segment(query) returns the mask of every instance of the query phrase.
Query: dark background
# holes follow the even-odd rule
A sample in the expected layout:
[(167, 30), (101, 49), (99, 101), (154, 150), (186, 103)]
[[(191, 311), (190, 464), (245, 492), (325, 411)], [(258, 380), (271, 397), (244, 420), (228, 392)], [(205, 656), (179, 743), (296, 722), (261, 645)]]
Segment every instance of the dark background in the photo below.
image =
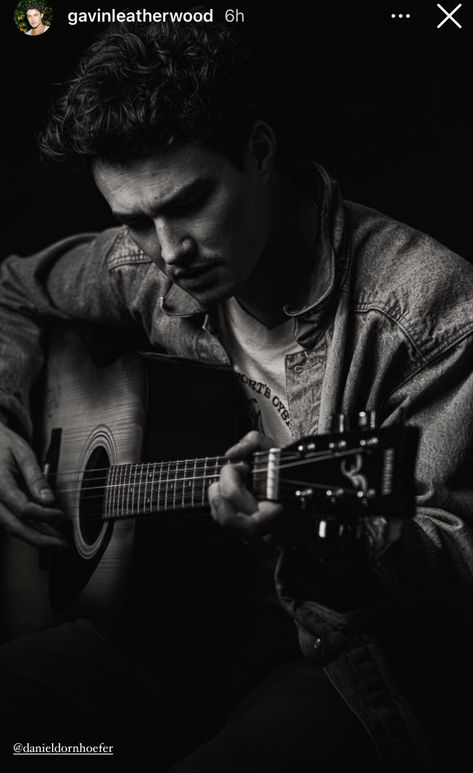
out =
[[(436, 26), (445, 17), (434, 2), (392, 1), (372, 3), (317, 3), (304, 8), (302, 3), (267, 3), (256, 8), (246, 3), (212, 4), (215, 19), (222, 20), (225, 8), (236, 7), (245, 14), (245, 27), (258, 41), (259, 46), (253, 74), (266, 105), (265, 115), (276, 128), (282, 150), (319, 160), (341, 184), (345, 196), (379, 209), (430, 234), (465, 257), (471, 259), (472, 165), (471, 161), (472, 113), (471, 11), (466, 2), (455, 16), (462, 25), (461, 31), (449, 20), (438, 30)], [(3, 0), (1, 14), (2, 46), (2, 211), (3, 217), (1, 258), (13, 251), (26, 255), (69, 233), (100, 229), (114, 223), (89, 177), (42, 167), (37, 157), (35, 134), (44, 122), (51, 98), (60, 91), (58, 84), (69, 76), (81, 49), (104, 27), (103, 23), (67, 25), (67, 12), (113, 8), (110, 2), (51, 2), (55, 17), (51, 29), (38, 39), (22, 35), (13, 24), (14, 3)], [(115, 9), (145, 8), (151, 11), (190, 7), (166, 1), (121, 4), (115, 0)], [(411, 12), (411, 20), (390, 19), (393, 12)], [(446, 0), (444, 7), (451, 11), (458, 3)]]

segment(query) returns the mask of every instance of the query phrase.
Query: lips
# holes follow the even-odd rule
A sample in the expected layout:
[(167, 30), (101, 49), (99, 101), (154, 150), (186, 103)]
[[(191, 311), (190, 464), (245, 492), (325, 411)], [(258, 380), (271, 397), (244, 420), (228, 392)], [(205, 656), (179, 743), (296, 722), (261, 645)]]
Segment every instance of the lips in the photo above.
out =
[(174, 273), (173, 277), (174, 281), (179, 282), (196, 278), (202, 275), (210, 269), (210, 265), (205, 265), (203, 266), (196, 266), (191, 268), (185, 269), (177, 269)]

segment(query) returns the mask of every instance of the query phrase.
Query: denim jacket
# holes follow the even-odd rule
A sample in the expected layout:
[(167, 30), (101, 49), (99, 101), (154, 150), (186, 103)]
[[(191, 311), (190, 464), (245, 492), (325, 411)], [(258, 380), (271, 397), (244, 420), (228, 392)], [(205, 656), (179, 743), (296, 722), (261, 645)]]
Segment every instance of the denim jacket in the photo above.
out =
[[(402, 413), (406, 422), (421, 428), (416, 475), (417, 510), (393, 545), (382, 531), (368, 534), (366, 551), (373, 583), (358, 589), (354, 570), (320, 562), (309, 546), (287, 547), (280, 552), (275, 581), (281, 603), (297, 623), (301, 649), (307, 658), (325, 667), (328, 676), (371, 733), (386, 771), (434, 770), (425, 753), (423, 735), (399, 687), (406, 661), (414, 672), (427, 651), (446, 657), (435, 631), (461, 630), (471, 604), (473, 493), (472, 457), (473, 419), (473, 271), (468, 263), (429, 237), (378, 212), (342, 199), (338, 186), (319, 165), (300, 165), (294, 174), (318, 201), (318, 237), (312, 278), (303, 308), (284, 308), (301, 349), (286, 358), (287, 393), (293, 438), (328, 431), (330, 415), (342, 412), (349, 417), (364, 409), (375, 410), (383, 427), (396, 423)], [(132, 240), (125, 228), (68, 238), (29, 258), (6, 258), (1, 269), (0, 320), (0, 414), (27, 437), (31, 435), (29, 394), (42, 365), (44, 325), (47, 320), (71, 320), (107, 324), (118, 330), (143, 331), (152, 348), (190, 358), (225, 363), (229, 360), (218, 338), (213, 311), (201, 309), (191, 297), (168, 280)]]

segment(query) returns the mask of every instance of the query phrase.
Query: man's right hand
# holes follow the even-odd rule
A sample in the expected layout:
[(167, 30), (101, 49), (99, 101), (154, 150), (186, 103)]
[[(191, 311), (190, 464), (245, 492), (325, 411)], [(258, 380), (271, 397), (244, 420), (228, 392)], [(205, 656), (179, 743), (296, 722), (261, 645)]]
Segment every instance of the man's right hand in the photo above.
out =
[(63, 516), (62, 512), (54, 506), (54, 496), (31, 448), (20, 436), (0, 423), (0, 523), (8, 533), (38, 547), (67, 547), (67, 544), (55, 526), (57, 520)]

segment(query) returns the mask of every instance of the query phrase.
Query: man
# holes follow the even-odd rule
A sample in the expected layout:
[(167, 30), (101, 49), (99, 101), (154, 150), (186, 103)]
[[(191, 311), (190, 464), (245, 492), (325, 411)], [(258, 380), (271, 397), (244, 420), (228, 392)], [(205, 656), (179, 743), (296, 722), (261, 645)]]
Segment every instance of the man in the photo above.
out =
[[(473, 329), (470, 316), (473, 278), (468, 264), (431, 239), (372, 210), (342, 200), (338, 187), (321, 166), (277, 158), (275, 132), (254, 110), (246, 88), (242, 54), (230, 31), (218, 25), (165, 25), (110, 28), (89, 50), (42, 137), (44, 155), (91, 168), (96, 184), (123, 227), (96, 236), (72, 237), (28, 259), (9, 258), (3, 266), (1, 305), (2, 400), (0, 518), (8, 532), (32, 544), (62, 549), (54, 498), (27, 441), (31, 438), (30, 391), (42, 364), (42, 328), (49, 321), (96, 323), (145, 335), (150, 348), (193, 359), (230, 364), (238, 371), (262, 432), (252, 432), (227, 452), (231, 461), (208, 491), (212, 518), (234, 536), (247, 558), (248, 576), (241, 594), (238, 623), (230, 633), (218, 619), (207, 640), (188, 628), (184, 637), (113, 641), (84, 620), (3, 647), (2, 721), (11, 736), (20, 728), (43, 740), (52, 726), (58, 739), (77, 744), (77, 727), (86, 739), (98, 731), (116, 744), (116, 762), (128, 769), (149, 767), (151, 738), (154, 769), (184, 771), (342, 770), (352, 762), (366, 771), (432, 770), (449, 762), (457, 770), (467, 769), (458, 701), (464, 676), (468, 614), (471, 597), (471, 474)], [(394, 542), (384, 530), (327, 555), (295, 509), (255, 498), (247, 486), (245, 462), (254, 451), (329, 429), (330, 415), (343, 412), (351, 418), (364, 407), (377, 412), (379, 422), (389, 427), (401, 418), (422, 429), (417, 467), (417, 513)], [(176, 599), (176, 613), (186, 631), (186, 598)], [(217, 697), (213, 716), (207, 694)]]
[(44, 6), (37, 4), (35, 5), (28, 5), (25, 12), (30, 28), (25, 34), (33, 36), (41, 35), (49, 29), (49, 26), (44, 24), (43, 20), (44, 16)]

